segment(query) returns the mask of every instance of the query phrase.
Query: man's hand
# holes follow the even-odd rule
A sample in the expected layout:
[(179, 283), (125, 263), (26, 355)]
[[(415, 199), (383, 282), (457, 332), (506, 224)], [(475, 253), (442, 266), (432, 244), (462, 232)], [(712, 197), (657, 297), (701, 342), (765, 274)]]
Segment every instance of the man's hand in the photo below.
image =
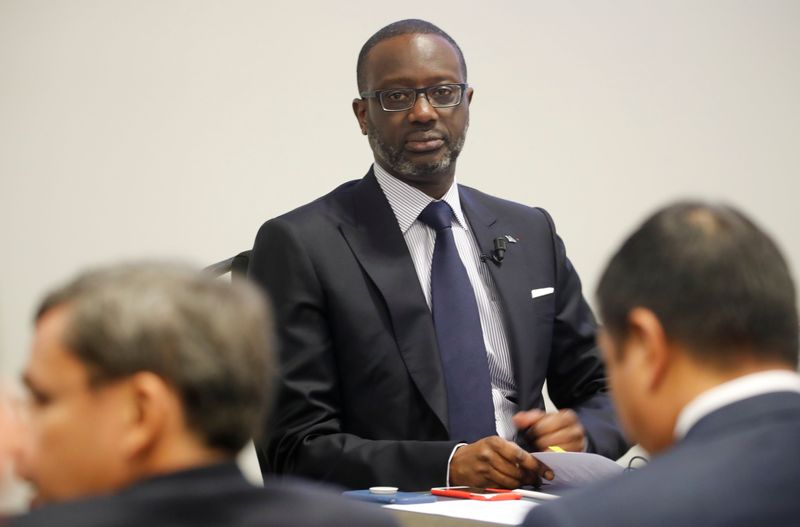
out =
[(546, 413), (539, 409), (519, 412), (513, 416), (513, 422), (519, 430), (524, 431), (529, 444), (539, 450), (545, 450), (550, 446), (557, 446), (567, 451), (579, 452), (583, 451), (586, 438), (585, 431), (575, 412), (569, 409), (559, 411), (555, 413)]
[(466, 486), (514, 489), (522, 485), (539, 485), (542, 475), (547, 479), (552, 479), (554, 474), (527, 452), (514, 443), (496, 436), (491, 436), (458, 448), (452, 458), (450, 465), (450, 484), (454, 486)]

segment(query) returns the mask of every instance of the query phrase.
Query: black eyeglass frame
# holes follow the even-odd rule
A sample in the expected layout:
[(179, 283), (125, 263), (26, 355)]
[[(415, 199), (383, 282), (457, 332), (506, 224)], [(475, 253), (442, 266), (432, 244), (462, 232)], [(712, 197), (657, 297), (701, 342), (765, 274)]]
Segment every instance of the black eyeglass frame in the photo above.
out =
[[(393, 88), (363, 92), (359, 94), (362, 99), (368, 99), (373, 98), (377, 99), (380, 104), (383, 111), (392, 112), (408, 111), (409, 109), (413, 108), (416, 103), (419, 94), (424, 94), (429, 104), (435, 108), (445, 108), (454, 107), (460, 105), (463, 100), (465, 91), (469, 85), (466, 83), (448, 83), (420, 88)], [(397, 91), (399, 90), (413, 90), (414, 94), (414, 98), (407, 108), (399, 109), (387, 109), (381, 97), (382, 93)], [(429, 90), (444, 87), (457, 87), (460, 89), (458, 101), (452, 104), (440, 105), (434, 103), (428, 93)]]

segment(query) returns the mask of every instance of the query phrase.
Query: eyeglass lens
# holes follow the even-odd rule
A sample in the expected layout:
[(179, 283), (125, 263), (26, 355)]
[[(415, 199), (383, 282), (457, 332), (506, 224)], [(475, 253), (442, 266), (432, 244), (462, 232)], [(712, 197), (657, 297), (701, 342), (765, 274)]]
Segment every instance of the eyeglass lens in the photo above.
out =
[[(434, 107), (445, 107), (454, 106), (460, 103), (462, 92), (462, 86), (455, 84), (451, 85), (442, 85), (425, 88), (425, 94), (430, 104)], [(380, 100), (384, 109), (396, 111), (409, 109), (415, 104), (417, 93), (416, 89), (406, 88), (381, 91)]]

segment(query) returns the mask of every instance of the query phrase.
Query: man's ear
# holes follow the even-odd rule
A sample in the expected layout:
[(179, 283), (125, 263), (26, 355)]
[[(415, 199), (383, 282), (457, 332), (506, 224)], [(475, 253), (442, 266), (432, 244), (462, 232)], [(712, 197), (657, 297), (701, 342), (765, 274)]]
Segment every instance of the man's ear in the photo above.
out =
[(353, 100), (352, 105), (353, 111), (356, 117), (363, 135), (367, 135), (368, 131), (367, 118), (366, 120), (367, 104), (369, 102), (363, 99), (357, 98)]
[(473, 97), (474, 91), (473, 87), (468, 87), (466, 91), (466, 96), (467, 104), (470, 105)]
[(167, 432), (179, 404), (173, 391), (162, 378), (152, 372), (137, 372), (128, 381), (128, 392), (126, 414), (126, 433), (123, 440), (122, 451), (127, 457), (132, 458), (147, 450), (158, 442)]
[(635, 359), (638, 363), (637, 367), (641, 372), (644, 387), (651, 392), (657, 391), (661, 386), (669, 369), (672, 349), (659, 319), (651, 310), (641, 307), (632, 309), (628, 315), (628, 345), (625, 353), (633, 353), (637, 355)]

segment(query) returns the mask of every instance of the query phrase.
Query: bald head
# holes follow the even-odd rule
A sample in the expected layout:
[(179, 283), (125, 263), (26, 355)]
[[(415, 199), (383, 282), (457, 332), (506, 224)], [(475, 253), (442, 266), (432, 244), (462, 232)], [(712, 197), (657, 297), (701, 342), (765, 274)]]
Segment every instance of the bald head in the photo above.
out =
[(798, 357), (798, 319), (794, 284), (783, 256), (771, 238), (742, 213), (728, 206), (694, 202), (680, 202), (658, 211), (633, 233), (613, 257), (601, 279), (597, 294), (603, 319), (610, 332), (624, 334), (629, 313), (636, 307), (648, 308), (658, 317), (668, 337), (679, 341), (701, 357), (725, 364), (742, 352), (771, 361), (778, 360), (796, 369)]

